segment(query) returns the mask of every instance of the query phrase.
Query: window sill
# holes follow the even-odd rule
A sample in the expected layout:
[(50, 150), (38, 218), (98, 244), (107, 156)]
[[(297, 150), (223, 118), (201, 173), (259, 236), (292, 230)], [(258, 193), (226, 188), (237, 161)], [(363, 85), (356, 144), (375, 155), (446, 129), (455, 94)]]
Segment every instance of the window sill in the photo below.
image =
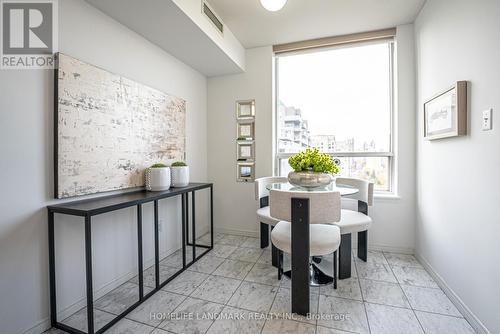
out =
[(393, 193), (374, 193), (374, 199), (377, 200), (399, 200), (402, 198), (398, 195)]

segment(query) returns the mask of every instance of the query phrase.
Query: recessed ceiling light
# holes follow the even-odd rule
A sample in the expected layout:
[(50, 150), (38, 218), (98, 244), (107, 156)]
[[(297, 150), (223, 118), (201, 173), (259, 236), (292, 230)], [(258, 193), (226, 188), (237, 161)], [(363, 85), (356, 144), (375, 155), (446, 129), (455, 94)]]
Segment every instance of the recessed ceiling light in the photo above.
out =
[(286, 4), (287, 0), (260, 0), (261, 3), (263, 7), (269, 11), (277, 11), (281, 10), (284, 6)]

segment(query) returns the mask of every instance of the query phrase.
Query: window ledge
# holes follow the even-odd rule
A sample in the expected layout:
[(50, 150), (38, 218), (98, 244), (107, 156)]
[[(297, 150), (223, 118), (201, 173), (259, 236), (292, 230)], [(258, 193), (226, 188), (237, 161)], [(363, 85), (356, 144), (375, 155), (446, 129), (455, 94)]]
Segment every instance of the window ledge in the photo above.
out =
[(374, 199), (379, 200), (399, 200), (402, 198), (398, 195), (393, 193), (375, 193), (374, 195)]

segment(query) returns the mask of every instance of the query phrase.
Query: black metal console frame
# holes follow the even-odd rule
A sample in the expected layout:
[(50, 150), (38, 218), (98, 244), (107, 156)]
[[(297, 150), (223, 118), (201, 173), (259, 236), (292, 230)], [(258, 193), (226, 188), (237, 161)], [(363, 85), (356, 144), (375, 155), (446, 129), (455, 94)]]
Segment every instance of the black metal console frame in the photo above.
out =
[[(213, 248), (214, 243), (213, 224), (213, 183), (191, 183), (187, 186), (180, 188), (172, 188), (166, 191), (156, 192), (140, 191), (70, 202), (48, 206), (48, 232), (50, 291), (50, 317), (52, 326), (73, 334), (100, 334), (104, 332), (115, 324), (143, 302), (184, 271)], [(137, 207), (138, 259), (139, 300), (99, 330), (94, 331), (93, 297), (92, 252), (91, 229), (93, 216), (135, 206)], [(57, 321), (56, 281), (55, 266), (55, 248), (54, 219), (55, 213), (84, 217), (85, 228), (85, 245), (87, 324), (88, 331), (86, 333)], [(160, 282), (159, 269), (159, 233), (158, 200), (181, 195), (182, 211), (182, 268), (163, 282)], [(142, 240), (142, 204), (154, 202), (154, 236), (155, 258), (155, 289), (144, 296), (143, 275)], [(195, 234), (195, 190), (210, 189), (210, 245), (196, 245)], [(191, 193), (192, 203), (192, 243), (188, 242), (189, 208), (188, 201), (189, 193)], [(191, 263), (186, 263), (186, 245), (193, 247), (193, 257)], [(209, 250), (196, 257), (196, 247), (205, 248)]]

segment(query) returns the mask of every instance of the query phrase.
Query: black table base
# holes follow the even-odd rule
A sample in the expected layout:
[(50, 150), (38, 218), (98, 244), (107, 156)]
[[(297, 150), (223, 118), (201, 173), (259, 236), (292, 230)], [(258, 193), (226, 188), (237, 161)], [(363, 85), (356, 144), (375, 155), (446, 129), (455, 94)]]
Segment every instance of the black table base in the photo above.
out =
[[(334, 281), (333, 277), (329, 275), (322, 270), (317, 266), (314, 264), (310, 264), (309, 275), (310, 276), (309, 281), (309, 286), (312, 287), (316, 287), (328, 285), (333, 283)], [(291, 279), (291, 270), (289, 270), (284, 272), (283, 271), (283, 275), (287, 277), (289, 279)]]
[[(333, 266), (330, 266), (330, 263), (325, 265), (325, 261), (323, 261), (323, 256), (313, 256), (309, 266), (309, 283), (310, 287), (316, 287), (328, 285), (335, 283), (335, 276), (338, 274), (334, 271), (337, 266), (337, 251), (332, 255), (333, 262)], [(283, 271), (283, 275), (290, 279), (291, 279), (291, 270)]]

